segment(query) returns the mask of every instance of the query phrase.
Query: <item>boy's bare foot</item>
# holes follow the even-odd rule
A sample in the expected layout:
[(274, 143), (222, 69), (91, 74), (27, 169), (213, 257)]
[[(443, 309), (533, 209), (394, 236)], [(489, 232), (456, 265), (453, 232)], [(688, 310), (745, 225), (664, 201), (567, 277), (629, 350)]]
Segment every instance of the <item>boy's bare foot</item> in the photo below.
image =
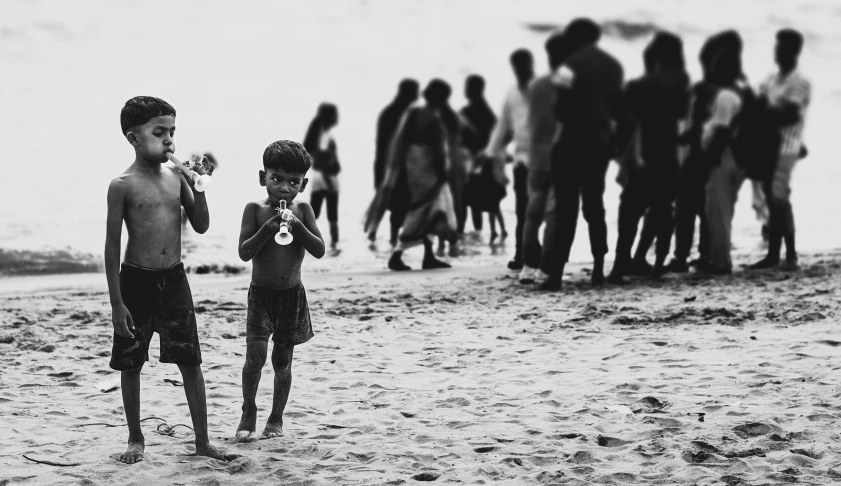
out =
[(237, 454), (229, 453), (226, 451), (209, 444), (200, 447), (196, 445), (196, 449), (195, 456), (203, 456), (212, 458), (228, 462), (237, 458), (241, 456)]
[(126, 464), (135, 464), (144, 460), (145, 443), (142, 438), (138, 441), (130, 441), (126, 450), (119, 458), (120, 461)]
[(235, 442), (242, 443), (255, 441), (259, 438), (256, 435), (256, 427), (257, 411), (256, 407), (252, 408), (243, 406), (243, 412), (240, 423), (235, 434)]
[(283, 437), (284, 435), (282, 428), (282, 421), (274, 422), (270, 419), (267, 423), (262, 433), (262, 437), (265, 438)]

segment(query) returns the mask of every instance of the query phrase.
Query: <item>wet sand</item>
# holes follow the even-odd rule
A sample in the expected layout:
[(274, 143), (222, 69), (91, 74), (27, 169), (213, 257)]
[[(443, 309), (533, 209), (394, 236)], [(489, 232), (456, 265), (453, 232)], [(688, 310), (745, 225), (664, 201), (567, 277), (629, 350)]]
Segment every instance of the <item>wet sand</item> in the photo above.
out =
[[(491, 267), (397, 274), (385, 272), (312, 274), (305, 277), (316, 337), (294, 351), (292, 392), (284, 417), (286, 436), (239, 445), (232, 441), (240, 416), (247, 276), (190, 276), (202, 339), (211, 439), (243, 456), (230, 464), (193, 455), (191, 424), (177, 367), (158, 363), (158, 343), (153, 341), (150, 361), (143, 370), (141, 416), (147, 443), (145, 462), (130, 467), (116, 461), (127, 439), (119, 387), (119, 375), (108, 368), (111, 340), (110, 310), (103, 275), (38, 284), (38, 279), (0, 287), (0, 414), (5, 422), (0, 458), (0, 484), (221, 484), (354, 485), (435, 483), (440, 484), (834, 484), (841, 481), (838, 318), (841, 301), (841, 252), (804, 256), (800, 273), (738, 273), (722, 279), (670, 275), (662, 282), (638, 281), (626, 287), (589, 288), (585, 267), (571, 267), (571, 280), (561, 294), (536, 294), (523, 289), (507, 272)], [(262, 430), (271, 403), (272, 369), (267, 362), (258, 398), (258, 430)]]

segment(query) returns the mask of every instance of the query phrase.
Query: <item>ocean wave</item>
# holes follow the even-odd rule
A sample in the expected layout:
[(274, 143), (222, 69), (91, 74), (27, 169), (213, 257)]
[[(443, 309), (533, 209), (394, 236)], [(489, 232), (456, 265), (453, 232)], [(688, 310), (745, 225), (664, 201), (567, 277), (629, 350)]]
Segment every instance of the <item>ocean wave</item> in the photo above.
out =
[[(601, 22), (603, 33), (606, 36), (618, 38), (625, 40), (634, 40), (649, 36), (663, 28), (649, 21), (632, 21), (617, 19), (619, 20), (606, 20)], [(543, 34), (562, 31), (566, 24), (554, 23), (527, 23), (523, 25), (531, 31)]]
[(0, 249), (0, 276), (16, 276), (99, 272), (103, 271), (103, 264), (101, 258), (95, 255), (67, 250), (43, 250), (39, 251), (8, 249)]

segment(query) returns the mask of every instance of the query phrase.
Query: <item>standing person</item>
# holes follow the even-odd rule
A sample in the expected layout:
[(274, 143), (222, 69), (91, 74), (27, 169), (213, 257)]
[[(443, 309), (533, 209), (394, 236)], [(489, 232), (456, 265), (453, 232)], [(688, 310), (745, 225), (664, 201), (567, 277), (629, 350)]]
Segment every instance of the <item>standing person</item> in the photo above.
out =
[[(533, 80), (528, 87), (528, 110), (527, 129), (529, 135), (527, 153), (529, 163), (528, 176), (528, 201), (523, 228), (523, 266), (519, 276), (520, 284), (533, 284), (540, 272), (550, 272), (556, 225), (554, 190), (552, 186), (551, 172), (553, 147), (558, 138), (561, 127), (553, 112), (556, 101), (556, 88), (552, 82), (552, 75), (566, 60), (572, 53), (573, 46), (563, 33), (556, 33), (549, 37), (544, 45), (548, 57), (550, 72)], [(539, 238), (539, 228), (545, 221), (545, 227), (542, 247)]]
[(402, 260), (402, 255), (405, 250), (420, 244), (424, 245), (423, 269), (450, 268), (449, 264), (435, 258), (429, 234), (435, 234), (454, 243), (457, 237), (453, 199), (448, 182), (449, 159), (451, 155), (448, 138), (458, 129), (453, 124), (452, 116), (446, 114), (451, 88), (446, 82), (435, 78), (424, 90), (425, 106), (408, 109), (392, 139), (384, 180), (366, 214), (365, 230), (369, 235), (375, 231), (401, 179), (405, 179), (410, 197), (410, 207), (399, 237), (399, 243), (388, 263), (389, 269), (397, 271), (412, 270)]
[(712, 63), (710, 79), (717, 89), (710, 111), (710, 115), (703, 127), (701, 145), (708, 163), (711, 167), (705, 191), (705, 209), (709, 233), (709, 261), (698, 268), (704, 272), (717, 275), (732, 273), (731, 245), (732, 229), (732, 220), (739, 190), (745, 178), (745, 169), (736, 162), (731, 145), (735, 137), (736, 120), (747, 100), (741, 95), (737, 84), (741, 73), (740, 53), (732, 49), (723, 49), (717, 54)]
[(703, 127), (710, 114), (710, 107), (714, 100), (717, 89), (711, 79), (713, 60), (722, 49), (730, 49), (740, 53), (742, 48), (741, 38), (737, 32), (730, 30), (711, 36), (703, 45), (699, 55), (703, 78), (691, 88), (688, 129), (681, 134), (679, 142), (687, 147), (687, 153), (680, 170), (675, 215), (675, 248), (674, 255), (668, 266), (669, 271), (677, 273), (689, 272), (689, 260), (695, 233), (696, 217), (699, 221), (698, 264), (703, 267), (709, 259), (709, 236), (705, 208), (706, 186), (709, 175), (710, 167), (701, 144)]
[(303, 144), (313, 159), (312, 172), (310, 180), (312, 193), (310, 202), (316, 218), (320, 216), (322, 205), (326, 203), (327, 218), (330, 226), (330, 256), (337, 256), (340, 252), (337, 245), (339, 238), (338, 215), (339, 185), (338, 175), (341, 169), (337, 153), (337, 146), (332, 134), (332, 130), (338, 123), (338, 111), (336, 105), (329, 103), (322, 103), (308, 129)]
[(534, 76), (534, 64), (532, 54), (527, 49), (518, 49), (511, 54), (510, 61), (516, 80), (516, 85), (511, 87), (506, 94), (500, 114), (499, 123), (495, 126), (486, 152), (496, 160), (496, 164), (502, 164), (506, 157), (505, 148), (513, 139), (515, 144), (514, 153), (514, 166), (513, 171), (516, 219), (515, 236), (515, 253), (513, 259), (507, 264), (510, 270), (519, 270), (523, 268), (523, 230), (528, 199), (528, 169), (529, 165), (528, 152), (529, 135), (528, 118), (529, 107), (528, 98), (528, 87)]
[[(461, 142), (469, 152), (471, 158), (485, 150), (488, 145), (492, 130), (496, 124), (497, 120), (484, 95), (485, 81), (481, 75), (472, 74), (465, 79), (465, 96), (468, 102), (466, 106), (461, 109), (459, 113), (466, 125), (461, 131), (463, 135)], [(456, 200), (457, 205), (458, 233), (463, 234), (466, 221), (466, 205)], [(482, 230), (482, 211), (471, 207), (471, 214), (474, 229), (478, 231)], [(465, 167), (465, 174), (472, 173), (472, 167)], [(471, 197), (465, 194), (465, 201)], [(453, 187), (455, 197), (457, 192)]]
[(591, 281), (594, 286), (604, 283), (604, 257), (608, 250), (603, 196), (608, 165), (618, 148), (624, 145), (623, 132), (617, 133), (614, 127), (625, 129), (626, 124), (622, 98), (623, 69), (617, 60), (596, 45), (602, 33), (600, 27), (590, 19), (576, 19), (566, 28), (566, 36), (577, 49), (555, 73), (553, 80), (558, 87), (555, 113), (563, 128), (553, 153), (552, 177), (556, 198), (556, 215), (557, 221), (552, 270), (548, 278), (538, 286), (537, 290), (560, 290), (563, 272), (575, 236), (580, 200), (589, 229), (590, 244), (594, 262)]
[[(320, 259), (326, 251), (311, 205), (294, 199), (307, 187), (306, 175), (312, 164), (312, 159), (301, 144), (283, 139), (269, 145), (263, 153), (263, 170), (259, 171), (260, 184), (266, 188), (267, 197), (248, 203), (244, 208), (238, 250), (241, 260), (254, 262), (247, 300), (246, 354), (242, 377), (242, 392), (243, 396), (242, 417), (235, 434), (235, 442), (249, 442), (257, 440), (256, 431), (257, 413), (256, 394), (267, 356), (269, 338), (274, 342), (271, 360), (275, 373), (274, 388), (271, 412), (261, 436), (267, 438), (283, 436), (283, 415), (292, 383), (292, 359), (295, 346), (306, 343), (313, 335), (307, 298), (301, 275), (301, 267), (306, 253)], [(293, 239), (289, 245), (275, 244), (274, 237), (278, 234), (281, 222), (286, 222)], [(280, 211), (281, 201), (286, 203), (286, 211)]]
[(798, 59), (803, 46), (803, 36), (797, 30), (783, 29), (778, 32), (775, 50), (775, 61), (779, 69), (778, 73), (773, 74), (760, 86), (760, 103), (766, 106), (766, 114), (779, 129), (781, 140), (776, 166), (769, 180), (763, 184), (769, 211), (769, 237), (768, 252), (765, 258), (751, 266), (752, 269), (765, 269), (774, 267), (780, 263), (780, 251), (784, 239), (786, 247), (785, 268), (791, 270), (797, 269), (798, 260), (795, 244), (795, 231), (793, 211), (790, 199), (790, 184), (792, 171), (801, 154), (803, 127), (811, 96), (811, 83), (798, 70)]
[[(419, 83), (413, 79), (405, 79), (400, 82), (397, 93), (393, 101), (383, 109), (378, 118), (376, 137), (376, 151), (374, 165), (374, 184), (375, 190), (379, 189), (385, 175), (386, 163), (389, 145), (402, 117), (406, 111), (419, 97)], [(390, 213), (390, 243), (392, 247), (396, 246), (397, 238), (409, 205), (408, 192), (404, 187), (396, 192), (388, 209)]]
[[(628, 83), (625, 99), (629, 111), (636, 123), (635, 137), (629, 147), (626, 166), (627, 180), (620, 199), (618, 231), (615, 262), (609, 278), (612, 283), (623, 283), (623, 277), (631, 268), (631, 251), (639, 221), (648, 210), (650, 221), (657, 238), (656, 261), (652, 276), (661, 276), (665, 269), (664, 263), (669, 251), (673, 228), (672, 207), (679, 168), (677, 143), (679, 122), (686, 114), (689, 78), (685, 70), (682, 41), (676, 35), (666, 32), (659, 32), (645, 50), (644, 56), (650, 58), (651, 71), (640, 78)], [(646, 249), (641, 242), (635, 260), (644, 262)]]
[[(129, 431), (128, 448), (118, 457), (122, 463), (133, 464), (144, 460), (145, 446), (140, 417), (140, 377), (154, 331), (160, 336), (160, 362), (175, 363), (181, 373), (194, 430), (196, 454), (227, 461), (237, 457), (211, 445), (208, 435), (205, 383), (201, 367), (202, 359), (191, 292), (181, 257), (181, 241), (180, 210), (182, 206), (194, 230), (201, 235), (210, 227), (209, 212), (205, 193), (196, 191), (192, 181), (175, 168), (165, 165), (174, 151), (175, 109), (165, 101), (154, 97), (140, 96), (128, 100), (122, 109), (120, 119), (123, 134), (135, 151), (135, 160), (124, 172), (110, 182), (107, 193), (107, 223), (104, 255), (106, 276), (110, 295), (114, 333), (110, 368), (120, 371), (123, 406)], [(124, 260), (120, 262), (122, 226), (124, 222), (128, 231)], [(202, 164), (195, 164), (193, 170), (203, 174)]]

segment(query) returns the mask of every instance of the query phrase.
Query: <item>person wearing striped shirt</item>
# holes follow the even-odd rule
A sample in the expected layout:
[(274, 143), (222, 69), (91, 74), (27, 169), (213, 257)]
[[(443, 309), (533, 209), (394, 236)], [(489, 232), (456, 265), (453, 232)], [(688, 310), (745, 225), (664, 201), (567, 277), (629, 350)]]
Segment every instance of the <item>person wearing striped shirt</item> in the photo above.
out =
[(751, 266), (752, 269), (768, 269), (780, 265), (780, 253), (784, 240), (786, 248), (786, 258), (783, 265), (784, 269), (793, 270), (797, 268), (797, 254), (795, 246), (795, 227), (790, 195), (791, 191), (790, 184), (793, 169), (801, 154), (802, 138), (804, 123), (811, 96), (811, 83), (798, 69), (798, 59), (803, 46), (803, 35), (797, 31), (792, 29), (783, 29), (778, 32), (775, 50), (775, 61), (779, 68), (778, 72), (771, 75), (760, 87), (760, 101), (767, 104), (769, 114), (779, 128), (781, 136), (779, 154), (774, 172), (770, 179), (764, 183), (764, 190), (769, 208), (769, 228), (770, 232), (767, 256)]

